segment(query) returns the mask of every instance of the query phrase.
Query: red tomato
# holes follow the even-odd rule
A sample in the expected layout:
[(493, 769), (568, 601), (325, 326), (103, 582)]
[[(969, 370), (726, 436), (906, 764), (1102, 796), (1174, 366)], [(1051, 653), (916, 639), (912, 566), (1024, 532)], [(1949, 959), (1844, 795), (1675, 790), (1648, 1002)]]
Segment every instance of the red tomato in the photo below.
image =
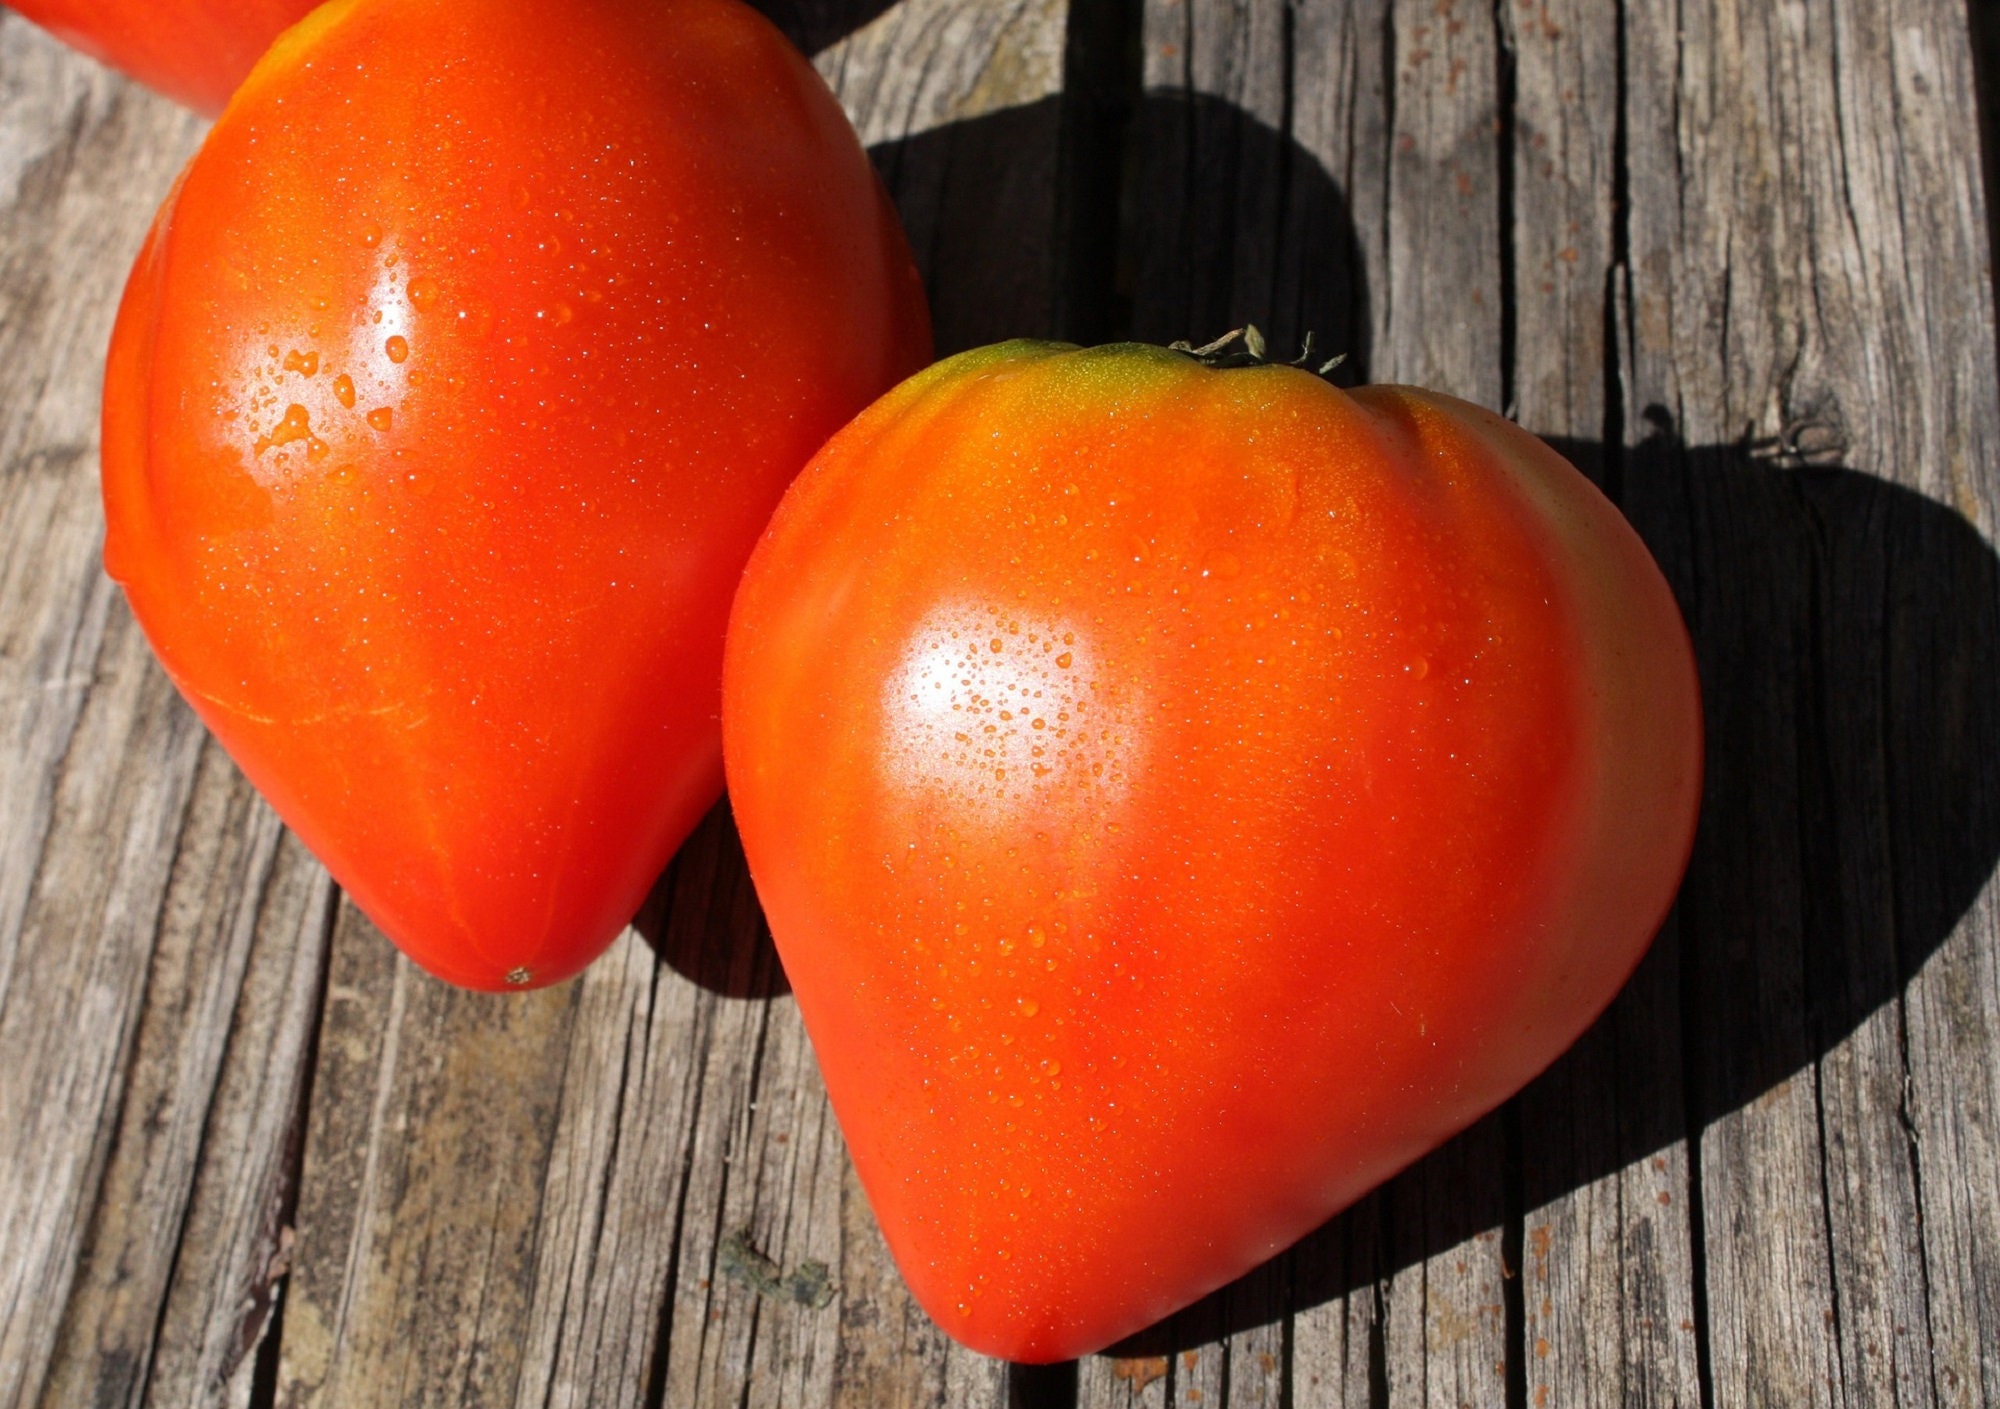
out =
[(279, 33), (313, 9), (318, 0), (10, 0), (11, 7), (61, 40), (207, 115), (217, 113)]
[(971, 1347), (1022, 1361), (1074, 1357), (1143, 1327), (1269, 1257), (1526, 1083), (1586, 1027), (1637, 963), (1671, 900), (1691, 844), (1700, 774), (1699, 703), (1690, 647), (1673, 599), (1642, 544), (1607, 501), (1547, 447), (1501, 418), (1443, 395), (1393, 386), (1346, 393), (1288, 366), (1213, 370), (1175, 352), (1012, 343), (952, 358), (905, 383), (836, 436), (794, 485), (751, 561), (732, 616), (723, 712), (732, 798), (753, 873), (860, 1174), (903, 1273), (935, 1319)]
[(160, 213), (129, 284), (108, 360), (104, 441), (107, 560), (170, 675), (245, 771), (380, 926), (433, 973), (474, 988), (554, 982), (581, 969), (627, 921), (672, 850), (720, 793), (719, 684), (723, 628), (741, 566), (786, 484), (829, 433), (929, 355), (922, 294), (897, 222), (843, 114), (810, 67), (762, 18), (734, 1), (341, 0), (290, 32), (246, 83)]

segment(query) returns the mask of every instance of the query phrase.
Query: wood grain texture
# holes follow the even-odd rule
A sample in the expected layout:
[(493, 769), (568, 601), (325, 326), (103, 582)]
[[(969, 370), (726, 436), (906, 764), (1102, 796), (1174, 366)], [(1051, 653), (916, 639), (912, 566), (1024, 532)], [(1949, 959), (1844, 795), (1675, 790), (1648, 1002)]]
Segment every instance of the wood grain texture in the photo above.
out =
[[(1922, 1179), (1927, 1147), (1946, 1132), (1991, 1127), (1993, 1051), (1953, 1045), (1955, 1088), (1920, 1076), (1928, 1058), (1906, 1015), (1991, 967), (1990, 900), (1954, 929), (1955, 913), (1896, 911), (1895, 895), (1935, 866), (1916, 855), (1984, 849), (1977, 878), (1944, 908), (1962, 907), (1991, 869), (1990, 838), (1934, 832), (1954, 787), (1925, 815), (1897, 793), (1929, 772), (1938, 749), (1970, 750), (1984, 792), (1983, 716), (1955, 698), (1922, 744), (1895, 735), (1954, 681), (1952, 661), (1990, 648), (1961, 629), (1991, 617), (1990, 552), (1967, 548), (1971, 526), (1990, 536), (1994, 434), (1991, 317), (1975, 153), (1935, 120), (1954, 97), (1969, 114), (1969, 73), (1956, 11), (1831, 2), (1744, 10), (1695, 4), (1628, 10), (1632, 327), (1628, 425), (1657, 405), (1685, 445), (1729, 447), (1807, 422), (1850, 466), (1930, 496), (1916, 501), (1840, 477), (1798, 479), (1721, 451), (1651, 458), (1626, 478), (1626, 504), (1683, 585), (1709, 686), (1714, 757), (1700, 853), (1683, 896), (1694, 1081), (1710, 1375), (1717, 1401), (1921, 1403), (1981, 1372), (1992, 1339), (1937, 1340), (1938, 1291), (1968, 1286), (1962, 1252), (1950, 1283), (1931, 1277), (1929, 1243), (1964, 1247), (1988, 1214), (1960, 1204), (1934, 1233), (1943, 1187)], [(1951, 543), (1930, 570), (1970, 589), (1952, 600), (1920, 592), (1899, 622), (1896, 555), (1940, 533)], [(1947, 311), (1934, 280), (1948, 267), (1964, 300)], [(1977, 1293), (1945, 1319), (1977, 1325)], [(1933, 1099), (1918, 1117), (1908, 1097), (1920, 1081)], [(1954, 535), (1932, 502), (1964, 515)]]
[[(1384, 312), (1375, 348), (1375, 379), (1432, 386), (1487, 406), (1505, 406), (1501, 203), (1500, 40), (1493, 11), (1464, 0), (1393, 0), (1387, 241)], [(1385, 1319), (1388, 1401), (1396, 1409), (1504, 1403), (1509, 1355), (1503, 1238), (1507, 1154), (1502, 1122), (1491, 1116), (1405, 1174), (1388, 1191), (1391, 1263)]]
[[(1683, 1065), (1679, 925), (1672, 920), (1608, 1015), (1514, 1103), (1520, 1182), (1518, 1394), (1534, 1405), (1700, 1404)], [(1510, 396), (1520, 423), (1550, 439), (1601, 487), (1617, 494), (1622, 384), (1613, 343), (1623, 247), (1625, 128), (1621, 15), (1617, 7), (1560, 0), (1518, 0), (1498, 8), (1512, 94), (1502, 133), (1508, 163), (1506, 258), (1512, 331)]]
[(0, 603), (0, 1053), (0, 1404), (239, 1403), (268, 1311), (290, 1171), (285, 1155), (315, 1010), (326, 906), (323, 875), (281, 833), (173, 695), (97, 561), (101, 527), (96, 480), (98, 369), (125, 268), (158, 199), (201, 132), (193, 118), (120, 82), (0, 13)]
[(107, 1163), (42, 1403), (50, 1404), (245, 1404), (290, 1254), (289, 1220), (311, 1038), (317, 1027), (332, 896), (330, 881), (211, 742), (204, 746), (149, 967), (146, 998)]
[(0, 14), (0, 1073), (0, 1407), (68, 1404), (1157, 1407), (1689, 1404), (1981, 1405), (2000, 1392), (2000, 576), (2000, 389), (1965, 12), (1945, 0), (1624, 0), (871, 0), (768, 0), (840, 93), (907, 220), (946, 352), (1010, 334), (1204, 337), (1255, 320), (1287, 356), (1307, 330), (1352, 359), (1339, 378), (1420, 380), (1513, 412), (1593, 475), (1646, 535), (1687, 610), (1704, 674), (1712, 757), (1702, 834), (1684, 899), (1631, 984), (1582, 1042), (1509, 1106), (1263, 1268), (1103, 1357), (1032, 1375), (958, 1349), (909, 1300), (856, 1183), (722, 811), (703, 825), (612, 954), (574, 985), (521, 1000), (454, 994), (412, 971), (335, 892), (174, 698), (97, 563), (96, 370), (129, 253), (200, 126)]

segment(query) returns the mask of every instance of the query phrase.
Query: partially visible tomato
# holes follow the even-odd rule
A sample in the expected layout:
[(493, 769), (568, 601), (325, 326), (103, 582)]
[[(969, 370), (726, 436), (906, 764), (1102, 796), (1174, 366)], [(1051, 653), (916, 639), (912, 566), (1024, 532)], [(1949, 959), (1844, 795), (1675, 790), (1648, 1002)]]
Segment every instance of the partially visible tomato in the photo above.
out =
[(107, 365), (104, 443), (107, 560), (168, 672), (244, 770), (370, 915), (420, 963), (453, 982), (482, 988), (549, 983), (577, 972), (628, 920), (668, 856), (720, 792), (719, 681), (724, 623), (742, 564), (788, 481), (831, 432), (930, 353), (921, 289), (896, 219), (839, 107), (809, 65), (768, 23), (737, 1), (335, 0), (283, 37), (245, 84), (161, 211), (131, 278)]
[(1346, 393), (1288, 366), (1215, 370), (1161, 349), (1011, 343), (952, 358), (911, 379), (840, 432), (792, 487), (751, 561), (732, 615), (723, 700), (729, 785), (753, 874), (862, 1180), (905, 1277), (942, 1327), (977, 1350), (1033, 1362), (1088, 1353), (1177, 1309), (1279, 1250), (1525, 1084), (1586, 1027), (1634, 967), (1671, 901), (1691, 843), (1700, 779), (1699, 702), (1690, 646), (1673, 598), (1642, 544), (1606, 499), (1543, 444), (1498, 416), (1439, 394), (1389, 386)]
[(287, 27), (311, 11), (319, 0), (9, 0), (10, 7), (72, 46), (206, 115), (216, 114), (275, 38)]

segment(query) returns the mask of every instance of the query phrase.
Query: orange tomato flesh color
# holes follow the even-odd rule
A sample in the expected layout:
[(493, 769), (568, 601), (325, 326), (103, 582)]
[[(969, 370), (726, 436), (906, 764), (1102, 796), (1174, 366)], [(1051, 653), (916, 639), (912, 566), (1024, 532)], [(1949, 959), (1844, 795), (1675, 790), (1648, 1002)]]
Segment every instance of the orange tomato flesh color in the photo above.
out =
[(10, 7), (65, 42), (208, 116), (218, 113), (276, 36), (312, 11), (317, 0), (10, 0)]
[[(904, 1273), (942, 1326), (978, 1349), (1029, 1361), (1074, 1356), (1142, 1327), (1278, 1250), (1514, 1090), (1574, 1037), (1622, 982), (1660, 920), (1686, 857), (1699, 771), (1698, 716), (1685, 631), (1642, 546), (1572, 469), (1561, 491), (1615, 528), (1609, 595), (1648, 661), (1610, 665), (1570, 535), (1502, 463), (1519, 431), (1457, 402), (1388, 387), (1346, 395), (1287, 367), (1212, 371), (1160, 350), (1008, 344), (947, 363), (906, 383), (833, 441), (790, 494), (751, 564), (733, 619), (724, 706), (731, 789), (753, 870), (860, 1171)], [(1632, 804), (1603, 755), (1630, 721), (1606, 723), (1606, 698), (1658, 696), (1639, 773), (1658, 796)]]

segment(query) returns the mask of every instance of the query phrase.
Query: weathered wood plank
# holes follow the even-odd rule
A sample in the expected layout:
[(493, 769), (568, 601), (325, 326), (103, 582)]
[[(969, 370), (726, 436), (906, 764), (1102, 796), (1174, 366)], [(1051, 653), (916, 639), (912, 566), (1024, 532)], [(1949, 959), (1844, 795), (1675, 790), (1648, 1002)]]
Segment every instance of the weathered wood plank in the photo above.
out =
[(1291, 1254), (1293, 1301), (1290, 1383), (1293, 1405), (1322, 1405), (1329, 1409), (1376, 1409), (1388, 1400), (1382, 1312), (1387, 1290), (1383, 1266), (1381, 1198), (1373, 1194), (1294, 1248)]
[(302, 1124), (307, 1055), (317, 1026), (332, 891), (327, 877), (211, 742), (204, 748), (159, 926), (124, 1096), (42, 1403), (49, 1405), (244, 1404), (290, 1250), (288, 1218)]
[[(1433, 386), (1490, 407), (1504, 406), (1503, 357), (1499, 49), (1494, 10), (1462, 0), (1394, 0), (1387, 254), (1380, 286), (1385, 306), (1375, 347), (1374, 379)], [(1502, 1226), (1506, 1219), (1507, 1149), (1498, 1116), (1484, 1120), (1401, 1178), (1388, 1190), (1392, 1268), (1385, 1319), (1388, 1397), (1391, 1406), (1493, 1404), (1505, 1401), (1508, 1354)]]
[[(1612, 1010), (1514, 1104), (1522, 1197), (1518, 1392), (1534, 1405), (1698, 1404), (1701, 1388), (1694, 1330), (1695, 1279), (1683, 1087), (1678, 933), (1671, 922)], [(1518, 0), (1499, 8), (1512, 74), (1503, 138), (1509, 150), (1508, 238), (1512, 395), (1517, 420), (1548, 438), (1608, 492), (1618, 494), (1621, 387), (1611, 341), (1623, 238), (1620, 219), (1623, 104), (1619, 7), (1564, 0)]]
[[(1139, 1349), (1080, 1366), (1079, 1402), (1095, 1405), (1692, 1402), (1975, 1404), (2000, 1399), (2000, 917), (1989, 885), (2000, 829), (2000, 570), (1994, 565), (1996, 374), (1962, 13), (1925, 0), (1639, 6), (1146, 0), (1129, 321), (1145, 337), (1203, 336), (1254, 318), (1287, 348), (1309, 327), (1378, 378), (1419, 379), (1517, 410), (1617, 493), (1665, 562), (1701, 639), (1717, 771), (1687, 906), (1605, 1022), (1512, 1108)], [(95, 373), (126, 253), (197, 128), (0, 14), (0, 718), (0, 1378), (0, 1404), (243, 1402), (277, 1305), (282, 1403), (998, 1405), (1004, 1369), (952, 1346), (907, 1299), (857, 1188), (720, 820), (680, 860), (644, 940), (634, 935), (571, 990), (510, 1003), (449, 994), (410, 972), (349, 911), (337, 935), (299, 1208), (298, 1272), (276, 1293), (329, 892), (167, 691), (96, 564)], [(1060, 0), (794, 0), (910, 220), (947, 350), (1007, 334), (1061, 332), (1074, 315)], [(1796, 475), (1740, 448), (1806, 418), (1868, 475)], [(748, 1257), (829, 1266), (833, 1304), (757, 1294)], [(1501, 1259), (1508, 1180), (1521, 1196), (1518, 1269)]]
[[(1627, 425), (1656, 405), (1694, 451), (1641, 454), (1626, 470), (1626, 504), (1684, 587), (1708, 685), (1713, 752), (1704, 828), (1683, 914), (1694, 1039), (1691, 1094), (1700, 1129), (1699, 1184), (1710, 1378), (1718, 1402), (1931, 1403), (1951, 1377), (1969, 1403), (1993, 1342), (1980, 1285), (1993, 1283), (1991, 1208), (1921, 1177), (1931, 1149), (1992, 1128), (1994, 1056), (1934, 1020), (1940, 995), (1970, 983), (1992, 996), (1991, 902), (1953, 931), (1951, 921), (1993, 869), (1993, 841), (1963, 833), (1964, 779), (1990, 789), (1990, 710), (1962, 679), (1990, 659), (1991, 551), (1922, 500), (1845, 476), (1797, 480), (1730, 447), (1795, 426), (1863, 471), (1922, 490), (1991, 533), (1995, 428), (1992, 322), (1977, 184), (1961, 13), (1933, 7), (1828, 2), (1745, 8), (1699, 5), (1628, 8), (1632, 322)], [(1905, 887), (1937, 875), (1927, 851), (1963, 852), (1977, 850), (1948, 914), (1904, 908)], [(1969, 590), (1958, 602), (1896, 581), (1894, 557), (1926, 539), (1938, 556), (1927, 571)], [(1956, 782), (1934, 766), (1941, 745), (1974, 767)], [(1905, 732), (1912, 712), (1943, 729), (1916, 748)], [(1922, 809), (1902, 787), (1932, 792)]]
[(1328, 354), (1346, 351), (1358, 369), (1366, 365), (1370, 334), (1367, 270), (1381, 259), (1379, 224), (1357, 232), (1352, 214), (1356, 186), (1376, 211), (1386, 176), (1380, 16), (1373, 5), (1253, 3), (1236, 7), (1197, 0), (1148, 0), (1143, 12), (1142, 65), (1131, 227), (1123, 235), (1133, 280), (1130, 334), (1149, 342), (1204, 341), (1248, 322), (1258, 323), (1276, 348), (1294, 348), (1309, 331)]
[(453, 990), (421, 973), (345, 903), (333, 944), (297, 1210), (297, 1244), (284, 1305), (277, 1402), (287, 1407), (497, 1403), (512, 1399), (531, 1302), (523, 1273), (530, 1264), (578, 989), (573, 985), (513, 997)]
[(98, 563), (97, 403), (103, 345), (131, 251), (201, 126), (190, 116), (119, 81), (12, 17), (0, 13), (0, 712), (0, 1012), (0, 1376), (0, 1403), (212, 1403), (240, 1393), (265, 1318), (289, 1175), (286, 1132), (296, 1112), (324, 932), (323, 876), (282, 835), (171, 692)]

